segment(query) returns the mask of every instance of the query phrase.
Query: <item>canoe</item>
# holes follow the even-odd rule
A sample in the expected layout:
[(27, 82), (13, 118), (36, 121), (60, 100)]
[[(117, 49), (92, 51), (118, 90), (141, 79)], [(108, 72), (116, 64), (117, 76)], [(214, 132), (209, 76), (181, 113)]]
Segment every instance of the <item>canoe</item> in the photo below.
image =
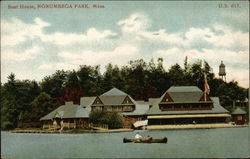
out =
[(147, 140), (143, 139), (131, 139), (123, 138), (123, 143), (129, 143), (133, 142), (134, 143), (167, 143), (168, 140), (165, 136), (164, 138), (158, 139)]

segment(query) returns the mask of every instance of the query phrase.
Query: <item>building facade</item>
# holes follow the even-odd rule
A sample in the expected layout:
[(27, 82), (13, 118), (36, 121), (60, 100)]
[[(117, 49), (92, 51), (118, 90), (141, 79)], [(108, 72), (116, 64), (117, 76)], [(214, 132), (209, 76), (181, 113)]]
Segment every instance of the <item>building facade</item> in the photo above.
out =
[(201, 91), (198, 87), (194, 86), (177, 86), (175, 87), (171, 87), (159, 98), (150, 98), (149, 101), (151, 107), (146, 113), (148, 121), (148, 125), (165, 125), (188, 124), (198, 124), (219, 123), (227, 123), (231, 117), (228, 111), (221, 106), (219, 102), (219, 98), (215, 97), (211, 97), (206, 93)]
[(72, 128), (76, 128), (87, 127), (89, 124), (89, 114), (90, 110), (87, 108), (82, 107), (78, 105), (74, 105), (73, 102), (66, 102), (65, 105), (63, 105), (59, 107), (40, 119), (42, 121), (43, 125), (43, 129), (57, 129)]
[(232, 118), (235, 124), (238, 125), (244, 125), (246, 122), (246, 115), (247, 115), (246, 111), (243, 110), (239, 107), (235, 109), (232, 113)]
[(116, 112), (120, 114), (124, 117), (124, 127), (129, 128), (137, 121), (139, 121), (145, 119), (145, 112), (149, 109), (149, 105), (147, 102), (139, 101), (135, 101), (131, 96), (124, 92), (116, 88), (112, 88), (112, 89), (104, 93), (99, 96), (91, 97), (82, 97), (81, 100), (81, 106), (86, 107), (90, 107), (91, 111), (99, 110), (103, 110), (112, 112)]
[[(196, 124), (229, 123), (231, 116), (227, 110), (221, 106), (218, 97), (210, 97), (207, 93), (203, 92), (196, 86), (175, 86), (170, 88), (159, 98), (149, 98), (149, 102), (141, 101), (136, 101), (128, 94), (116, 88), (114, 88), (98, 96), (90, 97), (82, 97), (80, 100), (80, 105), (74, 105), (73, 102), (68, 102), (64, 105), (59, 107), (41, 119), (43, 123), (43, 128), (72, 128), (85, 127), (89, 126), (89, 115), (91, 111), (99, 110), (103, 110), (112, 112), (116, 112), (123, 116), (125, 128), (134, 128), (134, 124), (138, 121), (147, 121), (147, 125), (168, 125), (191, 124)], [(243, 114), (242, 118), (246, 119)]]

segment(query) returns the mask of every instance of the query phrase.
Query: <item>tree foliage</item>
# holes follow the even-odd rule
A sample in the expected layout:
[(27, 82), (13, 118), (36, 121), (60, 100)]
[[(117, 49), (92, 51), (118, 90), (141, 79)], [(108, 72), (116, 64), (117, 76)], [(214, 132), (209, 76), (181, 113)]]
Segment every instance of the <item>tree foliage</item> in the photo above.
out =
[(110, 129), (121, 128), (123, 127), (123, 117), (119, 114), (115, 112), (101, 111), (95, 110), (97, 111), (92, 111), (89, 116), (89, 119), (91, 123), (98, 124), (107, 124)]
[(50, 112), (52, 108), (64, 104), (65, 101), (72, 101), (76, 104), (80, 104), (80, 97), (85, 96), (95, 96), (103, 93), (114, 87), (122, 90), (129, 94), (136, 100), (148, 100), (148, 98), (160, 97), (170, 86), (182, 86), (193, 85), (197, 86), (202, 90), (204, 90), (204, 73), (206, 73), (208, 83), (210, 87), (210, 96), (217, 96), (220, 98), (222, 106), (232, 106), (234, 100), (244, 101), (248, 96), (248, 89), (243, 88), (238, 85), (237, 81), (232, 81), (226, 82), (221, 79), (215, 77), (212, 69), (206, 61), (198, 60), (192, 63), (189, 62), (187, 56), (183, 63), (183, 67), (179, 64), (173, 64), (167, 71), (164, 67), (164, 62), (162, 58), (158, 58), (156, 62), (152, 59), (148, 62), (146, 62), (142, 59), (130, 61), (126, 66), (119, 67), (110, 63), (106, 67), (103, 74), (100, 73), (100, 65), (92, 66), (82, 65), (76, 70), (69, 71), (57, 70), (54, 74), (44, 77), (40, 83), (28, 80), (18, 80), (12, 72), (8, 77), (8, 81), (3, 84), (1, 82), (1, 129), (8, 129), (18, 127), (18, 123), (26, 121), (29, 122), (32, 120), (38, 122), (41, 116)]

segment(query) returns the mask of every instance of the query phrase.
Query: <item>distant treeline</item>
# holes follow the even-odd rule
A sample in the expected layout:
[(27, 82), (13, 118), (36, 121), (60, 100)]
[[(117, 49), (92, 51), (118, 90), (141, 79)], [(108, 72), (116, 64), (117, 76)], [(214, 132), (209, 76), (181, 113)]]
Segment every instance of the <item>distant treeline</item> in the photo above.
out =
[(210, 96), (219, 96), (223, 106), (232, 106), (233, 100), (244, 100), (248, 95), (248, 89), (243, 88), (238, 85), (237, 81), (224, 82), (223, 80), (216, 78), (209, 65), (206, 61), (198, 60), (193, 63), (188, 63), (188, 58), (185, 59), (183, 68), (178, 64), (172, 65), (167, 71), (163, 66), (163, 59), (159, 57), (156, 63), (152, 60), (148, 63), (141, 59), (140, 60), (130, 61), (127, 66), (119, 67), (116, 65), (108, 64), (104, 73), (100, 74), (100, 65), (94, 66), (81, 65), (78, 70), (66, 71), (62, 70), (58, 70), (52, 75), (44, 77), (41, 82), (26, 80), (17, 80), (12, 72), (8, 77), (7, 83), (1, 84), (1, 129), (9, 129), (19, 127), (36, 127), (40, 118), (64, 103), (66, 101), (72, 101), (76, 104), (80, 104), (80, 97), (87, 96), (94, 96), (99, 95), (112, 88), (116, 87), (129, 94), (136, 100), (148, 100), (148, 98), (160, 97), (170, 86), (182, 86), (195, 85), (204, 91), (204, 73), (206, 73), (208, 83), (210, 87)]

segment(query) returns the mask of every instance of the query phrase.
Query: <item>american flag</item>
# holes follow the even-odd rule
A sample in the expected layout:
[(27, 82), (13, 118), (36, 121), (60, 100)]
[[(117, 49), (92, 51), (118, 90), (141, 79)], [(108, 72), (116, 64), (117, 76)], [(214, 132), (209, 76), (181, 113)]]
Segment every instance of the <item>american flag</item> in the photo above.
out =
[(209, 94), (210, 92), (210, 88), (207, 82), (206, 75), (204, 72), (204, 89), (205, 93)]

